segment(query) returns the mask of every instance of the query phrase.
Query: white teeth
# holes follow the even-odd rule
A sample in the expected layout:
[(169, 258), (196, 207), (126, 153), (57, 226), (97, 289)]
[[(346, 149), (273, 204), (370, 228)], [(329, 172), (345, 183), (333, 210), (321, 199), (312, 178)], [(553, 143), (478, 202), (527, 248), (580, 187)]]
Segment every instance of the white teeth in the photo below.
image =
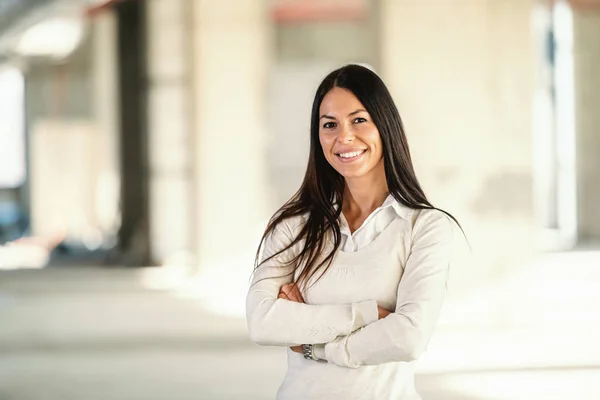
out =
[(340, 157), (345, 158), (350, 158), (355, 157), (363, 153), (364, 151), (365, 150), (362, 150), (358, 151), (346, 153), (343, 153), (339, 154)]

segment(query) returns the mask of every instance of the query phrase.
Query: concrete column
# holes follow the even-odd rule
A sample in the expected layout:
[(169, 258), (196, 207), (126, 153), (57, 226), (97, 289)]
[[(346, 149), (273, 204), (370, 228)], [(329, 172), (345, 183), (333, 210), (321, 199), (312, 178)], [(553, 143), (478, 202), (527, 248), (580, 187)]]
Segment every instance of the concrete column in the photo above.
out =
[(169, 258), (181, 254), (192, 255), (195, 247), (193, 236), (195, 231), (193, 218), (195, 205), (193, 168), (192, 164), (193, 152), (193, 134), (190, 121), (192, 72), (191, 70), (190, 39), (191, 20), (189, 13), (191, 9), (192, 0), (148, 0), (147, 5), (148, 58), (148, 110), (150, 209), (150, 238), (152, 259), (159, 264), (168, 263)]
[(114, 235), (115, 241), (119, 223), (120, 170), (119, 157), (119, 122), (117, 60), (117, 27), (114, 13), (109, 8), (94, 16), (93, 23), (94, 32), (92, 45), (93, 49), (92, 77), (94, 88), (93, 92), (94, 118), (98, 128), (99, 142), (103, 149), (95, 149), (105, 155), (105, 168), (100, 172), (99, 185), (97, 192), (97, 206), (98, 220), (104, 233)]
[[(194, 1), (193, 45), (194, 63), (194, 144), (195, 182), (197, 193), (197, 213), (195, 222), (198, 229), (197, 246), (200, 267), (207, 273), (214, 272), (224, 277), (224, 284), (236, 277), (247, 284), (258, 239), (272, 210), (267, 182), (266, 159), (267, 76), (270, 55), (269, 46), (270, 29), (265, 2), (254, 0), (233, 0), (211, 1)], [(236, 289), (244, 296), (245, 288)]]
[(523, 262), (523, 257), (532, 250), (533, 217), (532, 194), (532, 111), (534, 80), (534, 58), (531, 21), (534, 0), (485, 1), (479, 0), (450, 1), (426, 0), (416, 2), (408, 0), (381, 0), (382, 74), (390, 88), (404, 120), (417, 174), (432, 202), (454, 214), (462, 222), (473, 248), (473, 269), (456, 273), (467, 282), (481, 272), (501, 272), (508, 265)]
[(599, 110), (600, 98), (600, 25), (600, 2), (591, 2), (588, 7), (574, 5), (573, 14), (573, 59), (574, 75), (576, 148), (578, 232), (580, 242), (600, 242), (600, 114)]

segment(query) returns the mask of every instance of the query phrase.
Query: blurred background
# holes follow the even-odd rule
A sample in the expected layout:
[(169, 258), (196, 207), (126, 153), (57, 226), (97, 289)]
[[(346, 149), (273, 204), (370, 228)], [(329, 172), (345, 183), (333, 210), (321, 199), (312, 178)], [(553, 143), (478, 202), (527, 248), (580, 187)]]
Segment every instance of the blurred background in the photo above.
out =
[(310, 107), (316, 86), (330, 70), (350, 62), (369, 65), (388, 83), (405, 123), (417, 174), (432, 202), (456, 215), (466, 230), (472, 251), (459, 239), (447, 299), (439, 326), (425, 356), (417, 362), (417, 385), (424, 399), (599, 399), (600, 271), (600, 0), (94, 0), (0, 0), (0, 400), (109, 399), (273, 399), (285, 372), (285, 349), (255, 347), (248, 339), (243, 309), (256, 247), (269, 216), (298, 189), (307, 163)]

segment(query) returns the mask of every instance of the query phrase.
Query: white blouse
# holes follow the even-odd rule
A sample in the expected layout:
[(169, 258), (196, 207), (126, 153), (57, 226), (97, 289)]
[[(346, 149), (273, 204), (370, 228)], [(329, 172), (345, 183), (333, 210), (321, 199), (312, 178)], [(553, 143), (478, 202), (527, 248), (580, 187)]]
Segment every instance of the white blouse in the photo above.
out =
[[(300, 244), (260, 266), (255, 273), (247, 298), (247, 321), (252, 340), (261, 345), (290, 346), (313, 343), (315, 353), (322, 361), (305, 360), (302, 355), (288, 350), (288, 373), (278, 393), (278, 399), (368, 399), (420, 399), (415, 390), (412, 363), (426, 348), (438, 317), (445, 293), (452, 244), (453, 224), (446, 215), (436, 210), (412, 210), (388, 198), (352, 236), (343, 217), (339, 224), (344, 232), (341, 248), (328, 272), (315, 284), (303, 293), (306, 304), (276, 298), (282, 285), (293, 281), (299, 275), (281, 265), (300, 251)], [(303, 217), (281, 223), (265, 242), (263, 260), (290, 243), (304, 222)], [(395, 312), (378, 321), (377, 305)]]
[(342, 235), (342, 239), (340, 249), (346, 252), (353, 252), (361, 249), (368, 245), (396, 218), (401, 218), (406, 215), (409, 209), (397, 202), (392, 195), (388, 195), (383, 204), (371, 213), (359, 228), (352, 234), (343, 213), (340, 217), (340, 228)]

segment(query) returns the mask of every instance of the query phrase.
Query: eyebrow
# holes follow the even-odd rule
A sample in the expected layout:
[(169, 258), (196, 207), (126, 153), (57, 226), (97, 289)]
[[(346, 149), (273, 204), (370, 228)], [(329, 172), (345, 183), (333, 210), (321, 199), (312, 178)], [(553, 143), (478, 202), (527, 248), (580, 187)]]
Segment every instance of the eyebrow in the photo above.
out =
[[(366, 110), (362, 109), (358, 109), (348, 114), (348, 116), (352, 116), (361, 112), (366, 112)], [(324, 119), (322, 118), (329, 119), (335, 120), (336, 118), (332, 116), (325, 114), (318, 119)]]
[(362, 112), (366, 112), (366, 110), (362, 109), (357, 109), (357, 110), (349, 114), (348, 116), (352, 116), (358, 113)]
[(325, 114), (321, 116), (320, 119), (324, 119), (323, 118), (335, 120), (336, 118), (332, 116)]

